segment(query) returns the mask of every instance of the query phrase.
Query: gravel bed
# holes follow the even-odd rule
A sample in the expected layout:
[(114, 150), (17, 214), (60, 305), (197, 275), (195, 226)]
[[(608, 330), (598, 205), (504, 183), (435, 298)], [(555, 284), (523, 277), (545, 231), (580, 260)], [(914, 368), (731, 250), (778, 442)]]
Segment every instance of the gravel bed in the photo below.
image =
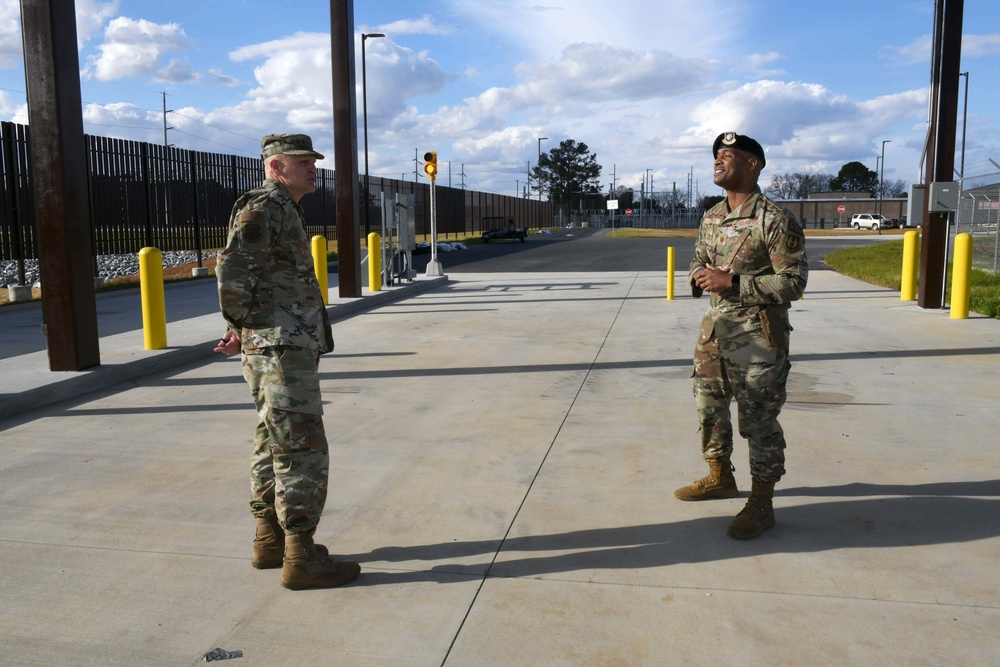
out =
[[(138, 254), (116, 254), (97, 257), (98, 275), (108, 280), (126, 276), (138, 275), (139, 271)], [(163, 252), (163, 264), (164, 268), (172, 267), (197, 262), (197, 253), (190, 251), (182, 252)], [(0, 266), (0, 288), (18, 284), (18, 274), (17, 261), (1, 261)], [(34, 259), (25, 260), (25, 284), (39, 287), (39, 270), (38, 261)], [(214, 257), (215, 253), (202, 253), (202, 259)]]

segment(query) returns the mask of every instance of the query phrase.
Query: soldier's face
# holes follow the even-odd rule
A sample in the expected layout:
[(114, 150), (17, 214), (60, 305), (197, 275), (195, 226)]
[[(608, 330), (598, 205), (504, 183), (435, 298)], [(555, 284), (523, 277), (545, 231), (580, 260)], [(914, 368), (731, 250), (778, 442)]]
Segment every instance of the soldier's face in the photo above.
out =
[(289, 191), (295, 200), (299, 201), (304, 195), (315, 191), (316, 169), (316, 158), (309, 156), (280, 155), (273, 165), (274, 179), (283, 184)]
[(728, 191), (743, 191), (747, 186), (751, 187), (756, 184), (756, 172), (757, 158), (741, 150), (730, 148), (720, 148), (713, 164), (713, 182)]

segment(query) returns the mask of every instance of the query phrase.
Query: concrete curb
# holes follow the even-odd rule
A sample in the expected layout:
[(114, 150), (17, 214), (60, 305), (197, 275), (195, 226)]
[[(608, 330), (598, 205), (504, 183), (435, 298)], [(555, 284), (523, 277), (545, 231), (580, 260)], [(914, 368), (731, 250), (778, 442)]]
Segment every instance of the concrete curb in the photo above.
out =
[[(212, 357), (223, 324), (218, 314), (212, 314), (168, 325), (172, 330), (167, 340), (182, 340), (181, 344), (161, 350), (146, 350), (135, 347), (136, 336), (131, 333), (101, 338), (101, 366), (77, 372), (53, 372), (48, 370), (47, 352), (43, 351), (5, 360), (5, 364), (16, 365), (28, 371), (33, 387), (14, 386), (15, 392), (0, 394), (0, 420), (12, 418), (24, 412), (132, 381), (143, 376)], [(441, 286), (449, 282), (446, 276), (418, 280), (374, 292), (365, 289), (361, 298), (336, 300), (327, 307), (332, 321), (338, 321), (390, 302)]]

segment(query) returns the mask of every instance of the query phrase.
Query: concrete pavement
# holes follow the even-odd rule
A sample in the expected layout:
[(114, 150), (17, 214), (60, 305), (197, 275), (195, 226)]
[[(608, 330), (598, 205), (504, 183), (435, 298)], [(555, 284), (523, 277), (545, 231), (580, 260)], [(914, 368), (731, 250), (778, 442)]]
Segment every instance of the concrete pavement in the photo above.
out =
[[(320, 367), (332, 456), (330, 494), (317, 537), (335, 553), (359, 559), (364, 570), (354, 584), (330, 591), (286, 592), (276, 571), (255, 571), (249, 563), (253, 526), (246, 504), (249, 443), (255, 420), (237, 360), (201, 354), (153, 367), (132, 330), (101, 338), (108, 364), (132, 368), (51, 405), (40, 393), (0, 423), (0, 497), (8, 510), (0, 519), (0, 643), (6, 665), (196, 664), (213, 648), (243, 652), (234, 665), (655, 665), (723, 663), (742, 665), (993, 665), (1000, 656), (1000, 449), (999, 321), (981, 317), (950, 321), (947, 311), (923, 311), (892, 292), (825, 271), (813, 271), (805, 299), (793, 305), (792, 371), (783, 423), (789, 443), (787, 474), (775, 494), (777, 526), (754, 541), (739, 542), (724, 534), (749, 489), (745, 441), (735, 444), (740, 499), (681, 504), (672, 489), (703, 475), (690, 381), (690, 356), (705, 301), (691, 299), (678, 280), (676, 301), (666, 301), (663, 272), (454, 274), (423, 291), (359, 309), (334, 324), (337, 349)], [(176, 348), (212, 344), (222, 327), (215, 312), (172, 323), (167, 343)], [(3, 359), (9, 401), (33, 387), (30, 375), (46, 375), (43, 351)], [(19, 370), (33, 354), (43, 362), (29, 374)]]

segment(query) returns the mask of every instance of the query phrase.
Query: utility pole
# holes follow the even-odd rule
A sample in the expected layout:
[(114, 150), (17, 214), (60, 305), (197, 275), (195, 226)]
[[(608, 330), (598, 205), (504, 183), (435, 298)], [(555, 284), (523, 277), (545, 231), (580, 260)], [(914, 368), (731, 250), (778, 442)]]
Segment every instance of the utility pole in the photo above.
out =
[[(962, 0), (936, 0), (934, 28), (932, 42), (931, 97), (925, 181), (929, 194), (931, 185), (936, 182), (951, 182), (954, 177), (954, 164), (964, 4)], [(942, 308), (944, 303), (950, 212), (924, 210), (928, 213), (924, 218), (921, 235), (920, 275), (918, 281), (918, 306), (922, 308)]]
[(166, 92), (162, 91), (163, 125), (163, 144), (165, 148), (170, 146), (167, 135), (167, 131), (175, 128), (167, 125), (167, 113), (174, 111), (166, 109)]
[[(612, 192), (614, 199), (618, 199), (617, 195), (616, 184), (617, 180), (616, 173), (616, 162), (613, 165), (613, 171)], [(616, 219), (616, 209), (612, 209), (612, 229), (616, 228), (615, 227)]]
[(357, 298), (362, 296), (361, 263), (359, 255), (360, 218), (357, 119), (354, 38), (355, 34), (353, 4), (352, 0), (330, 0), (331, 71), (332, 77), (335, 181), (336, 194), (339, 294), (340, 298)]

